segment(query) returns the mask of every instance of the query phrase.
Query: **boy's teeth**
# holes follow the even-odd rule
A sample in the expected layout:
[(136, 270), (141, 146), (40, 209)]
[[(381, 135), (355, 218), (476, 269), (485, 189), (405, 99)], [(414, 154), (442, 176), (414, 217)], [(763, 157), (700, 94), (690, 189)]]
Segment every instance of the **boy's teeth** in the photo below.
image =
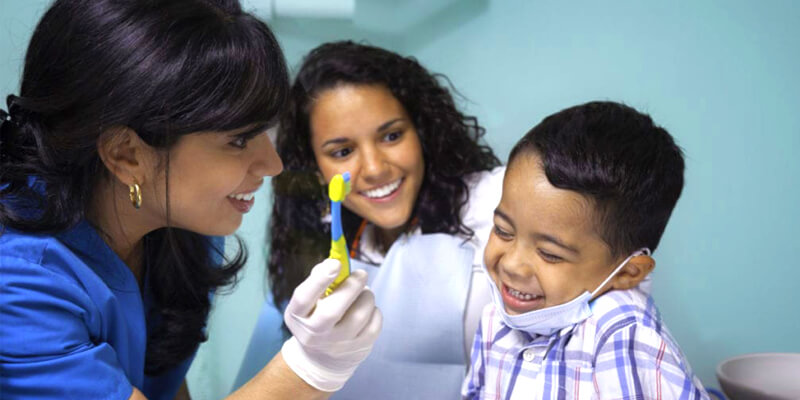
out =
[(395, 181), (381, 187), (374, 189), (361, 192), (370, 198), (379, 198), (384, 197), (391, 193), (398, 188), (402, 180), (403, 179), (399, 179)]
[(508, 287), (508, 290), (511, 295), (517, 298), (525, 301), (529, 301), (534, 299), (535, 298), (540, 297), (535, 295), (521, 292), (515, 289)]

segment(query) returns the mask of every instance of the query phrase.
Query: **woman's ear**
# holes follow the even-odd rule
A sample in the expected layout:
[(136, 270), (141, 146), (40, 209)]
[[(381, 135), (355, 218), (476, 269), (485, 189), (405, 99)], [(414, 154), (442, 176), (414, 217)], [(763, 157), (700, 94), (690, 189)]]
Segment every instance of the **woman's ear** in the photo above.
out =
[(153, 150), (140, 138), (136, 132), (127, 127), (114, 127), (103, 133), (97, 143), (97, 148), (99, 156), (105, 166), (117, 180), (126, 185), (130, 185), (134, 183), (143, 184), (148, 174), (147, 167), (150, 156)]
[(320, 170), (318, 168), (317, 171), (315, 173), (317, 180), (321, 186), (325, 187), (328, 183), (325, 179)]
[(639, 256), (632, 257), (624, 267), (612, 278), (611, 287), (614, 289), (618, 289), (622, 290), (632, 288), (636, 286), (649, 275), (655, 267), (655, 261), (651, 256), (645, 255), (637, 255)]

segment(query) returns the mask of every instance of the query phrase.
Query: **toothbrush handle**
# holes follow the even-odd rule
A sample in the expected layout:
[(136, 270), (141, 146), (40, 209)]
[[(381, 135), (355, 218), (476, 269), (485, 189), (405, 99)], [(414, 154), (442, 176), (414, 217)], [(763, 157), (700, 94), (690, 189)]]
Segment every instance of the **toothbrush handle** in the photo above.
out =
[(332, 234), (329, 258), (338, 259), (341, 265), (339, 273), (334, 281), (326, 290), (325, 295), (330, 295), (336, 287), (350, 275), (349, 257), (346, 242), (341, 225), (341, 201), (331, 201), (331, 213), (332, 221), (331, 234)]
[(326, 296), (333, 292), (333, 290), (341, 284), (350, 274), (349, 258), (344, 237), (343, 234), (339, 239), (331, 242), (331, 248), (329, 258), (331, 258), (339, 260), (341, 265), (339, 273), (332, 284), (327, 288), (325, 294)]

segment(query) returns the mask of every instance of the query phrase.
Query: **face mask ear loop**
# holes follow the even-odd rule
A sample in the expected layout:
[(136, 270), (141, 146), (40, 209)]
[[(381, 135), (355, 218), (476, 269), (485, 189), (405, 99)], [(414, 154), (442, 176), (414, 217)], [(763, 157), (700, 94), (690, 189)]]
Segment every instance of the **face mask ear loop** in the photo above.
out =
[(650, 255), (651, 251), (647, 248), (642, 248), (637, 250), (629, 256), (608, 276), (591, 294), (591, 298), (594, 298), (597, 294), (617, 273), (634, 257), (640, 255)]

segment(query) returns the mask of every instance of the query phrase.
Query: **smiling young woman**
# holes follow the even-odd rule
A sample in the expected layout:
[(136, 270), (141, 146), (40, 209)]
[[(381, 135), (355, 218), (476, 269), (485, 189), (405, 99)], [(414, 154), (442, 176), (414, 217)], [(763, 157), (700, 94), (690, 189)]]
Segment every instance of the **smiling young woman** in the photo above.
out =
[(286, 172), (273, 181), (274, 204), (270, 219), (268, 268), (273, 299), (265, 304), (238, 379), (246, 379), (265, 363), (266, 333), (279, 331), (276, 306), (281, 310), (297, 284), (308, 274), (306, 263), (322, 260), (328, 255), (330, 228), (327, 211), (326, 185), (335, 174), (350, 171), (352, 190), (343, 203), (344, 234), (350, 247), (352, 269), (369, 270), (371, 286), (386, 321), (374, 357), (370, 357), (335, 398), (457, 398), (480, 311), (491, 297), (474, 274), (479, 272), (483, 245), (489, 234), (492, 211), (498, 202), (504, 170), (490, 148), (481, 142), (484, 131), (475, 118), (464, 115), (456, 107), (444, 78), (429, 72), (415, 60), (376, 47), (348, 42), (322, 44), (306, 56), (290, 92), (290, 105), (277, 131), (277, 149), (286, 164)]
[(384, 85), (347, 85), (343, 84), (334, 89), (321, 92), (314, 103), (310, 115), (310, 122), (312, 134), (311, 143), (323, 182), (328, 182), (335, 174), (350, 171), (352, 194), (345, 198), (344, 204), (347, 209), (373, 224), (380, 236), (378, 244), (384, 249), (388, 249), (397, 237), (408, 227), (424, 177), (425, 164), (419, 136), (413, 123), (404, 108)]

